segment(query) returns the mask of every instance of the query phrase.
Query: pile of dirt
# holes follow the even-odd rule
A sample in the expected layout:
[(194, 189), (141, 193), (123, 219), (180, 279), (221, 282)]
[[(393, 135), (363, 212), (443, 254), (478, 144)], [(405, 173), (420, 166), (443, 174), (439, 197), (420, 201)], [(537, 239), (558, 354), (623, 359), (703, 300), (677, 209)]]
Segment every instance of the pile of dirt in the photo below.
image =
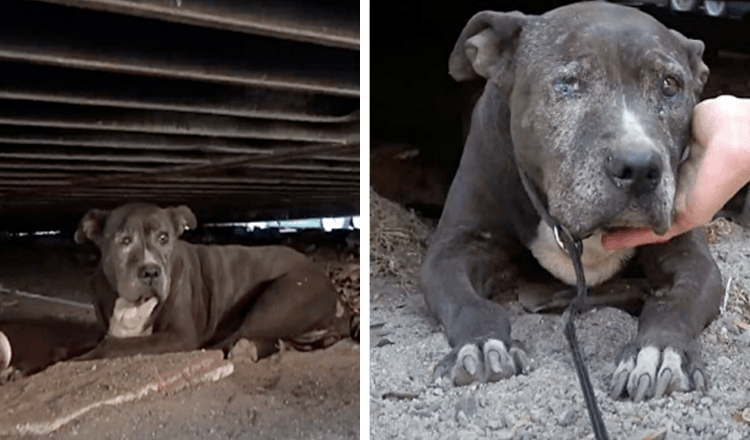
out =
[(370, 230), (370, 270), (371, 276), (395, 276), (402, 285), (413, 287), (419, 278), (419, 272), (426, 250), (428, 237), (431, 232), (430, 228), (414, 213), (395, 203), (380, 196), (371, 187), (370, 194), (370, 217), (371, 221)]
[(359, 263), (350, 263), (343, 265), (329, 265), (328, 270), (329, 277), (331, 278), (345, 305), (354, 312), (353, 325), (354, 339), (359, 340), (360, 301), (360, 267)]
[(308, 352), (285, 351), (257, 362), (244, 358), (226, 360), (220, 351), (198, 351), (57, 364), (40, 373), (3, 386), (0, 395), (0, 439), (36, 439), (63, 440), (79, 438), (128, 439), (176, 438), (183, 439), (334, 439), (347, 440), (359, 438), (359, 346), (349, 341), (343, 341), (327, 349)]

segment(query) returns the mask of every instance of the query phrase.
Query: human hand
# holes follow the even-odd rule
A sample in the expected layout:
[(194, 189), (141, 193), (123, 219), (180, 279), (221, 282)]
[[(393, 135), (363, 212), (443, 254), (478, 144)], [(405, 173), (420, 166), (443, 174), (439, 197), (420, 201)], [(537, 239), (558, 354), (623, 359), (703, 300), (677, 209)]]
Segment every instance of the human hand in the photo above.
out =
[(649, 228), (635, 228), (618, 231), (605, 235), (602, 240), (604, 247), (611, 250), (651, 243), (664, 242), (695, 227), (709, 222), (730, 198), (750, 180), (750, 100), (725, 95), (704, 101), (696, 106), (693, 113), (692, 128), (694, 139), (688, 160), (680, 166), (678, 184), (675, 197), (675, 215), (674, 224), (666, 234), (659, 236)]

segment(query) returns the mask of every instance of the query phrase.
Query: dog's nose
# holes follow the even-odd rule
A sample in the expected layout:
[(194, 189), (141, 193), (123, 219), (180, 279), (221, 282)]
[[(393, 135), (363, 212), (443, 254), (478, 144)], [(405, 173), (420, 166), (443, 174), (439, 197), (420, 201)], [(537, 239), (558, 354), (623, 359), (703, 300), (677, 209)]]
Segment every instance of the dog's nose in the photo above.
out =
[(139, 278), (147, 285), (152, 285), (160, 276), (161, 272), (160, 267), (154, 264), (144, 264), (139, 270)]
[(656, 189), (662, 176), (663, 164), (661, 156), (655, 151), (651, 150), (631, 151), (624, 150), (608, 157), (606, 163), (606, 168), (610, 177), (616, 186), (635, 195), (641, 195), (651, 192)]

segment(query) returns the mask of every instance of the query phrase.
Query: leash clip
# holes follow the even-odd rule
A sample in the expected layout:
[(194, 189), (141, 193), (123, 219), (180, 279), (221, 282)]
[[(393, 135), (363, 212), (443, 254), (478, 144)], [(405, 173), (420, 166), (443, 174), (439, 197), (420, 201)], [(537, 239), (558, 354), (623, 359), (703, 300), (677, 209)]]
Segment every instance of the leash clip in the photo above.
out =
[(553, 229), (554, 237), (556, 242), (558, 246), (563, 252), (567, 253), (570, 258), (573, 258), (573, 256), (566, 246), (561, 234), (567, 235), (574, 244), (577, 256), (582, 256), (582, 248), (583, 246), (581, 240), (573, 240), (572, 236), (559, 224), (555, 224), (552, 229)]

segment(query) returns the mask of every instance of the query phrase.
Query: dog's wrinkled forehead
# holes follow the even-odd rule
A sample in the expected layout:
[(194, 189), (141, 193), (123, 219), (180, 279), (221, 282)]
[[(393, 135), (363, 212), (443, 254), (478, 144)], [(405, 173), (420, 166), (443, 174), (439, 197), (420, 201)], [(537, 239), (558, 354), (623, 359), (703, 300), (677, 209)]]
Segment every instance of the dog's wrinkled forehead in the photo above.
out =
[[(586, 58), (633, 66), (647, 61), (654, 64), (667, 63), (677, 66), (689, 64), (683, 47), (678, 37), (667, 28), (652, 17), (635, 9), (621, 8), (613, 11), (608, 8), (573, 8), (558, 9), (544, 15), (537, 25), (529, 28), (522, 36), (522, 43), (532, 56), (519, 58), (521, 63), (525, 60), (544, 60), (548, 66), (551, 61), (572, 61)], [(598, 66), (604, 68), (609, 66)]]
[(173, 231), (175, 228), (172, 219), (167, 211), (156, 206), (143, 204), (134, 204), (122, 206), (112, 211), (106, 222), (104, 233), (105, 236), (112, 237), (122, 233), (143, 233), (149, 235), (155, 232), (166, 231)]

